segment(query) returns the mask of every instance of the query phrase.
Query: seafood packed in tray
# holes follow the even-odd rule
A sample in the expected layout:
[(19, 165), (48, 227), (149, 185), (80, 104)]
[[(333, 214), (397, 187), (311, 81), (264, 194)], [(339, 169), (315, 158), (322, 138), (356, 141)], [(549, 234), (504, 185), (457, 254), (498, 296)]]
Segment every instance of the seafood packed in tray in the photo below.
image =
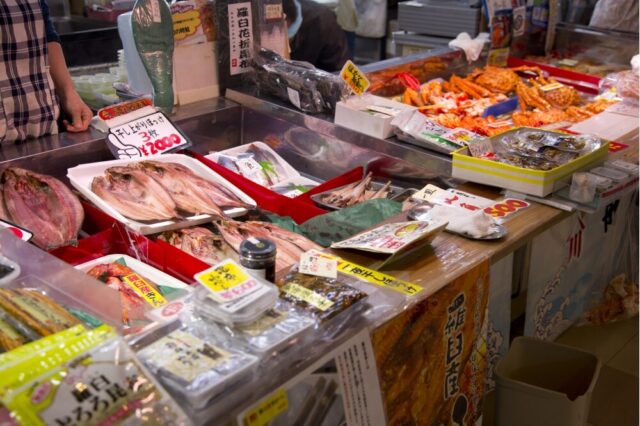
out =
[(368, 297), (367, 293), (349, 284), (354, 280), (339, 273), (335, 279), (304, 274), (293, 268), (280, 284), (281, 298), (306, 312), (313, 314), (319, 321), (324, 322), (360, 303)]
[(143, 234), (148, 234), (203, 223), (215, 218), (236, 217), (255, 207), (255, 201), (200, 162), (188, 156), (180, 154), (165, 154), (140, 161), (118, 160), (80, 165), (68, 170), (68, 177), (72, 184), (76, 188), (99, 208), (129, 227)]
[[(539, 68), (526, 66), (510, 68), (487, 66), (481, 69), (477, 69), (465, 77), (453, 75), (449, 80), (435, 79), (423, 84), (406, 84), (406, 89), (399, 99), (405, 103), (415, 106), (424, 114), (436, 123), (449, 128), (464, 128), (480, 135), (491, 136), (517, 126), (539, 127), (561, 122), (569, 123), (582, 121), (604, 110), (611, 105), (612, 101), (601, 99), (590, 101), (581, 96), (573, 87), (563, 84), (550, 77), (545, 76)], [(508, 100), (510, 96), (517, 96), (520, 110), (508, 116), (496, 116), (486, 114), (487, 108)]]
[(152, 322), (147, 313), (172, 301), (182, 297), (189, 293), (188, 287), (183, 283), (135, 259), (121, 255), (110, 255), (78, 266), (79, 269), (83, 270), (90, 276), (104, 283), (114, 290), (119, 291), (122, 311), (122, 321), (125, 328), (125, 333), (130, 334), (141, 330)]
[(4, 170), (1, 179), (0, 218), (13, 223), (26, 229), (34, 234), (33, 243), (44, 249), (50, 249), (75, 243), (84, 219), (84, 211), (78, 199), (67, 186), (53, 177), (18, 168), (11, 167)]
[(603, 145), (604, 141), (589, 135), (573, 135), (534, 129), (522, 128), (506, 132), (492, 138), (493, 152), (487, 153), (484, 157), (488, 159), (524, 168), (539, 170), (549, 170), (567, 163), (581, 156), (594, 151)]
[(391, 187), (391, 180), (384, 184), (378, 185), (373, 181), (373, 177), (370, 171), (362, 180), (346, 185), (336, 189), (313, 195), (312, 199), (324, 207), (329, 207), (335, 209), (349, 207), (368, 200), (383, 198), (388, 198), (393, 195)]
[(237, 261), (240, 245), (243, 241), (251, 237), (260, 237), (272, 240), (277, 245), (276, 270), (280, 270), (298, 262), (301, 254), (311, 249), (318, 249), (319, 246), (306, 238), (296, 233), (286, 230), (268, 222), (254, 221), (241, 222), (230, 220), (225, 220), (214, 223), (217, 233), (203, 227), (188, 228), (175, 231), (170, 231), (160, 234), (158, 238), (178, 248), (211, 265), (218, 263), (228, 257)]
[(9, 351), (30, 342), (38, 340), (43, 337), (65, 330), (81, 323), (78, 319), (57, 303), (37, 290), (33, 289), (0, 289), (0, 352)]

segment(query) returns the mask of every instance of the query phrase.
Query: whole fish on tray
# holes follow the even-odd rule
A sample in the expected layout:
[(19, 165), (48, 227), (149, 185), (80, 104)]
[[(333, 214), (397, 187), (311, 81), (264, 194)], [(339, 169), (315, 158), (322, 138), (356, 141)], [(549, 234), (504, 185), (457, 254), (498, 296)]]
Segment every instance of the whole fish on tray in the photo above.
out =
[(321, 247), (304, 237), (276, 226), (270, 223), (255, 221), (246, 222), (228, 221), (222, 221), (216, 224), (220, 233), (227, 243), (238, 253), (241, 241), (251, 237), (260, 237), (271, 239), (277, 245), (276, 265), (276, 269), (280, 270), (298, 262), (302, 253), (311, 249), (321, 250)]
[(6, 220), (29, 230), (34, 234), (34, 243), (45, 250), (75, 243), (84, 218), (84, 211), (77, 197), (60, 181), (50, 176), (40, 174), (19, 168), (7, 168), (2, 174), (2, 198), (0, 202), (0, 217)]
[(371, 189), (372, 181), (372, 174), (370, 171), (361, 181), (352, 183), (330, 192), (322, 195), (320, 199), (324, 203), (339, 208), (349, 207), (368, 200), (380, 198), (387, 198), (390, 192), (389, 189), (391, 182), (389, 181), (377, 190)]
[(93, 180), (91, 187), (92, 191), (107, 202), (121, 214), (131, 219), (145, 221), (174, 219), (179, 217), (176, 204), (165, 188), (144, 172), (131, 166), (106, 168), (104, 176), (96, 176)]
[(195, 227), (172, 231), (164, 232), (157, 237), (162, 240), (210, 265), (216, 264), (228, 258), (239, 261), (237, 252), (225, 242), (224, 238), (203, 227)]

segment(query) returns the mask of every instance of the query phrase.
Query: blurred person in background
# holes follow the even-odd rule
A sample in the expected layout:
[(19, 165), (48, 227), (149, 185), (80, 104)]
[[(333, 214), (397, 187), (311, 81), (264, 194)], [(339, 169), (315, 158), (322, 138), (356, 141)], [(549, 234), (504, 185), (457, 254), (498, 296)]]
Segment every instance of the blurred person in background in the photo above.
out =
[(58, 133), (58, 121), (61, 106), (64, 118), (63, 122), (68, 132), (78, 132), (86, 130), (92, 117), (92, 111), (82, 100), (74, 88), (63, 54), (59, 38), (52, 24), (46, 0), (1, 0), (0, 5), (0, 142), (11, 142)]
[(286, 16), (288, 28), (288, 35), (291, 51), (291, 59), (308, 62), (321, 69), (331, 72), (340, 70), (349, 57), (349, 51), (345, 34), (337, 21), (336, 15), (329, 7), (316, 3), (311, 0), (283, 0), (283, 9)]
[(595, 27), (614, 30), (633, 32), (638, 33), (639, 29), (639, 0), (598, 0), (595, 6), (589, 25)]

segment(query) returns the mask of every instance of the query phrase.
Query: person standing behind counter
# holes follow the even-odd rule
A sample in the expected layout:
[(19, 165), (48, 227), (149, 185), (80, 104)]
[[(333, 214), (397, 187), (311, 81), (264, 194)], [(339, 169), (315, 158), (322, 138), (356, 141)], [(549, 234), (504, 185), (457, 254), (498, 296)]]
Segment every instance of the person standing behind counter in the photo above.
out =
[(327, 7), (310, 0), (283, 0), (283, 9), (287, 17), (288, 33), (291, 51), (291, 59), (308, 62), (323, 70), (331, 72), (340, 70), (349, 57), (349, 51), (345, 34), (337, 22), (337, 18), (334, 12)]
[(92, 111), (82, 100), (74, 88), (60, 44), (60, 40), (52, 25), (46, 0), (1, 0), (0, 5), (0, 142), (12, 142), (59, 132), (57, 122), (61, 105), (64, 115), (70, 119), (62, 121), (68, 132), (79, 132), (87, 129), (92, 117)]

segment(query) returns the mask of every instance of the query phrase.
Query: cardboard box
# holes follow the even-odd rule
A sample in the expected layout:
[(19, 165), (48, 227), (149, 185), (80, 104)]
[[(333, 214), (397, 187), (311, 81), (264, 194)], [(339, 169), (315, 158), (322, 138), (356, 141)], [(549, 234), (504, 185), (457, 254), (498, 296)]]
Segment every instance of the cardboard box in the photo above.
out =
[(405, 104), (369, 94), (366, 94), (361, 97), (354, 96), (343, 102), (338, 102), (336, 106), (335, 120), (335, 124), (348, 128), (373, 137), (384, 139), (391, 137), (393, 134), (393, 129), (391, 125), (394, 116), (367, 110), (371, 106), (376, 107), (387, 108), (398, 111), (413, 110), (417, 108)]

